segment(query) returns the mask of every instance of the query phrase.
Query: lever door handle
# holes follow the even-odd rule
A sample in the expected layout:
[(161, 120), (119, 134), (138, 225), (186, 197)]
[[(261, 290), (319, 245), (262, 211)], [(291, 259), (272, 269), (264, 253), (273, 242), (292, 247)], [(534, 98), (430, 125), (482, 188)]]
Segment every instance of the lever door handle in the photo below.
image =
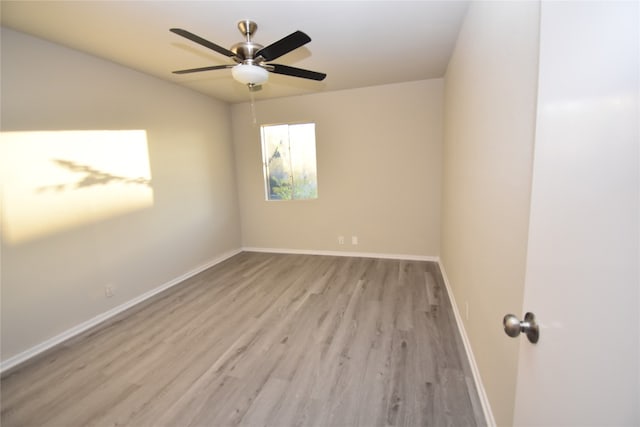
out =
[(527, 312), (523, 321), (520, 321), (514, 314), (507, 314), (503, 319), (503, 325), (506, 334), (511, 337), (517, 337), (521, 332), (525, 333), (528, 339), (532, 343), (537, 343), (539, 339), (539, 328), (533, 313)]

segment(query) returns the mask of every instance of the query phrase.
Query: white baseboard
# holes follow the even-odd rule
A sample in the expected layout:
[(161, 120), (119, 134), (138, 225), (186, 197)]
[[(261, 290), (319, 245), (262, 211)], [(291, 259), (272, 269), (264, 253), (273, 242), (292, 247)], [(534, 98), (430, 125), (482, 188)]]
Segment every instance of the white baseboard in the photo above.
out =
[(439, 266), (447, 292), (449, 296), (457, 325), (463, 342), (474, 380), (486, 422), (488, 427), (496, 427), (496, 423), (493, 415), (486, 391), (482, 383), (480, 373), (463, 323), (462, 318), (459, 312), (457, 304), (445, 270), (440, 260), (438, 260)]
[(241, 252), (241, 249), (231, 251), (227, 252), (212, 260), (174, 279), (143, 294), (94, 317), (59, 334), (4, 361), (0, 362), (0, 373), (4, 372), (69, 339), (105, 321), (130, 308), (146, 300), (163, 291), (172, 287), (197, 274)]
[(288, 254), (320, 255), (331, 256), (353, 257), (370, 258), (392, 259), (396, 259), (416, 261), (427, 261), (438, 262), (439, 258), (436, 256), (412, 255), (404, 254), (392, 254), (376, 253), (360, 252), (338, 251), (316, 250), (294, 249), (273, 248), (255, 247), (243, 247), (241, 251), (250, 252), (277, 253)]

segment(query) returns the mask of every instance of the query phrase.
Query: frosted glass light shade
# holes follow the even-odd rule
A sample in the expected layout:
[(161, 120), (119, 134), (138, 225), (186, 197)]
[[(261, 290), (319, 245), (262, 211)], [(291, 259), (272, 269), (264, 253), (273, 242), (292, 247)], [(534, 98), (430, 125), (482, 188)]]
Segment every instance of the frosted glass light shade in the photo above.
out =
[(244, 84), (254, 84), (258, 85), (263, 83), (268, 80), (268, 71), (261, 67), (254, 65), (244, 64), (240, 64), (232, 67), (232, 75), (234, 79)]

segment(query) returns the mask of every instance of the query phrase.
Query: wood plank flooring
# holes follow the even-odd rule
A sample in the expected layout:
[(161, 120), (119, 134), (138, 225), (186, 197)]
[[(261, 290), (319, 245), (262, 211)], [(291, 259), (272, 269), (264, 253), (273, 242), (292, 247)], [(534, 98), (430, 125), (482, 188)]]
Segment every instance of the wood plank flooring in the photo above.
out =
[(232, 426), (469, 426), (484, 425), (477, 395), (438, 268), (435, 263), (382, 259), (252, 253), (245, 252), (201, 273), (108, 322), (7, 373), (1, 380), (1, 426)]

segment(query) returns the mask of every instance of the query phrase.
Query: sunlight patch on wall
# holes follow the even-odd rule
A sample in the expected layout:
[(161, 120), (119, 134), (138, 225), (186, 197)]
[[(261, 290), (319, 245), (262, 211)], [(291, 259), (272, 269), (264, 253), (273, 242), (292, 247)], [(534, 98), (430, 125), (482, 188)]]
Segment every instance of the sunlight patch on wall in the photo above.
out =
[(25, 131), (0, 133), (0, 181), (2, 185), (2, 238), (8, 243), (15, 244), (43, 237), (49, 234), (96, 222), (154, 205), (146, 130), (76, 130), (70, 131)]

